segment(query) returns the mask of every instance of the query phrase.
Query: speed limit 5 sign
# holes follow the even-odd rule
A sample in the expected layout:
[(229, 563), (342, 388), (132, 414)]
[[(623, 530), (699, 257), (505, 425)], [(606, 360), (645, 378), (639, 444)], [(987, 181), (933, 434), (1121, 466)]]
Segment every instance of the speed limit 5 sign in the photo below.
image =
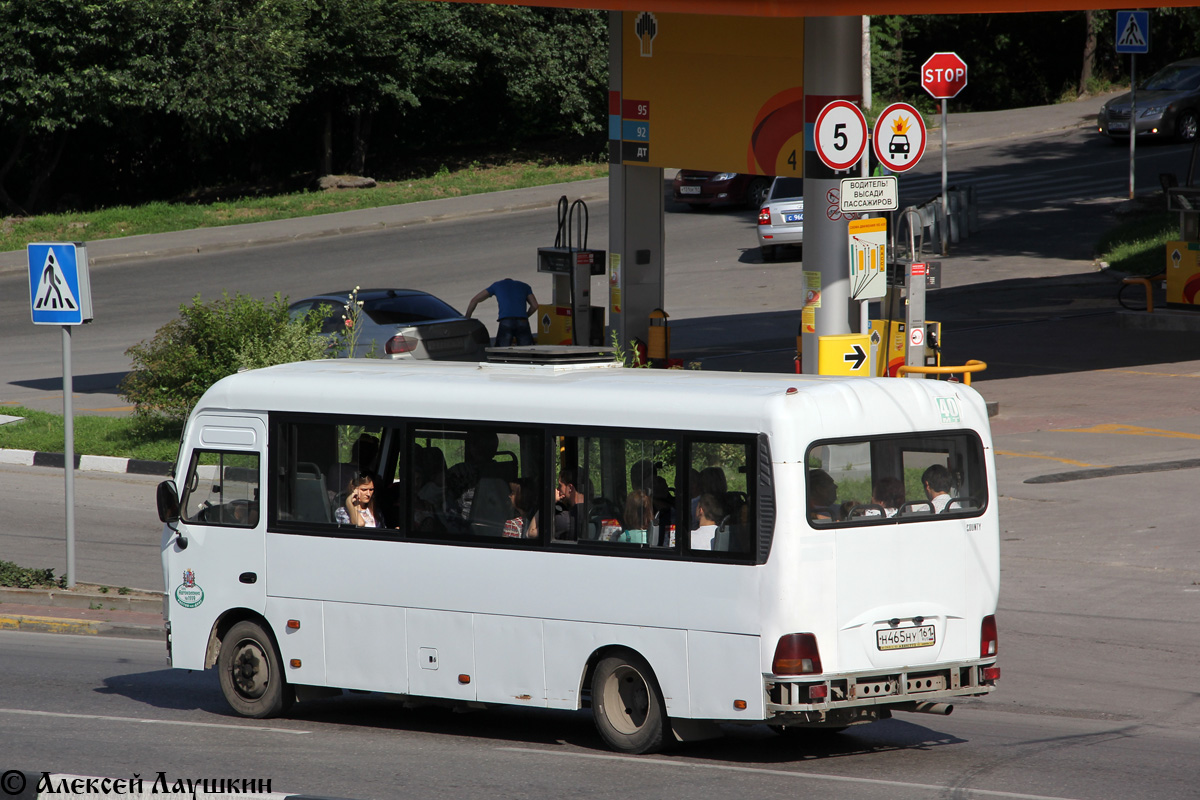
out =
[(861, 110), (851, 102), (844, 100), (835, 100), (824, 106), (818, 115), (814, 128), (815, 149), (820, 160), (832, 170), (841, 171), (849, 169), (859, 161), (865, 151), (868, 142), (866, 120)]

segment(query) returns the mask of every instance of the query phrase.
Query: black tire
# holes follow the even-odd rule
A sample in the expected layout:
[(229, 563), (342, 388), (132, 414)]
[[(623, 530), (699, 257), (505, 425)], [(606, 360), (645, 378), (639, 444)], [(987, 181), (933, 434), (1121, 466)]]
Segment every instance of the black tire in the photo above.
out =
[(1184, 142), (1194, 142), (1200, 132), (1200, 122), (1195, 111), (1188, 110), (1181, 113), (1177, 119), (1176, 124), (1176, 134), (1179, 141)]
[(769, 193), (771, 184), (770, 180), (764, 177), (760, 177), (751, 181), (748, 187), (745, 200), (747, 205), (754, 211), (758, 211), (766, 200)]
[(257, 623), (244, 621), (236, 624), (227, 632), (222, 641), (217, 665), (222, 692), (230, 707), (241, 716), (260, 719), (278, 716), (290, 708), (294, 700), (294, 691), (284, 678), (281, 659), (271, 638)]
[(592, 680), (591, 700), (594, 721), (600, 735), (611, 749), (623, 753), (640, 754), (657, 752), (665, 746), (669, 729), (664, 702), (652, 671), (644, 659), (631, 651), (607, 656), (596, 665)]

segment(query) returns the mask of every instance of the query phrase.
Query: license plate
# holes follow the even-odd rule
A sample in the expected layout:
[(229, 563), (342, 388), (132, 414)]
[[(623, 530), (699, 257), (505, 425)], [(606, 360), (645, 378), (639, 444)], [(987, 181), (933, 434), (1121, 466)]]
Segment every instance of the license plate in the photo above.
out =
[(1114, 132), (1119, 131), (1127, 131), (1129, 127), (1128, 123), (1124, 122), (1109, 122), (1109, 130)]
[(701, 193), (701, 188), (698, 186), (680, 186), (680, 194), (697, 195)]
[(935, 642), (935, 629), (933, 624), (913, 627), (899, 628), (890, 628), (877, 631), (877, 648), (882, 651), (933, 646)]
[(788, 213), (784, 214), (784, 221), (789, 223), (802, 222), (804, 221), (804, 215), (802, 211), (798, 213)]

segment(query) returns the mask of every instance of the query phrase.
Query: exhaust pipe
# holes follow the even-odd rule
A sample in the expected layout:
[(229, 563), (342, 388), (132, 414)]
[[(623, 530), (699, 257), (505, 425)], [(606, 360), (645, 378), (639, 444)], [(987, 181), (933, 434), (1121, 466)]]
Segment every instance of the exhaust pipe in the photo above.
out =
[(945, 716), (949, 716), (955, 707), (951, 704), (920, 701), (922, 702), (910, 702), (897, 704), (892, 707), (896, 710)]

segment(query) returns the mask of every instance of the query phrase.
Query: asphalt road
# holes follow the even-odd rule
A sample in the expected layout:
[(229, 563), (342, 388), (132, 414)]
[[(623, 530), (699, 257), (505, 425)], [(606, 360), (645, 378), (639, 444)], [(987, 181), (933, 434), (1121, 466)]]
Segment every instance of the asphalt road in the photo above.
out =
[(763, 727), (727, 728), (725, 737), (655, 756), (627, 757), (605, 752), (586, 714), (501, 710), (460, 714), (437, 708), (410, 710), (385, 697), (360, 695), (302, 705), (290, 719), (261, 721), (234, 718), (222, 707), (213, 673), (193, 674), (163, 670), (161, 643), (0, 632), (0, 667), (7, 677), (0, 691), (0, 741), (6, 766), (112, 777), (147, 776), (268, 778), (274, 790), (366, 798), (619, 796), (657, 798), (793, 797), (806, 794), (837, 799), (974, 797), (1163, 799), (1193, 797), (1195, 730), (1111, 713), (1071, 714), (1060, 708), (1030, 709), (991, 701), (941, 717), (908, 714), (839, 735), (804, 739), (777, 736)]

